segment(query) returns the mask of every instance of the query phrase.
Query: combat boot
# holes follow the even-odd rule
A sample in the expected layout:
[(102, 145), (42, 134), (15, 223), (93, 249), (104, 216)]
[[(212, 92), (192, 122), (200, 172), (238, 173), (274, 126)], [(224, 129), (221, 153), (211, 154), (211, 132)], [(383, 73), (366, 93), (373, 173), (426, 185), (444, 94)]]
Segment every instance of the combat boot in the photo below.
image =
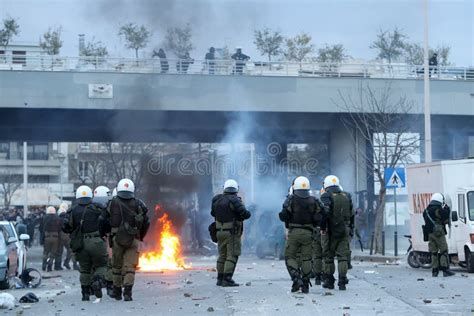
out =
[(60, 261), (58, 265), (58, 263), (55, 263), (54, 268), (55, 271), (62, 271), (63, 269), (60, 263)]
[(222, 286), (223, 278), (223, 273), (218, 273), (216, 285), (218, 286)]
[(107, 295), (112, 298), (114, 298), (114, 294), (113, 294), (114, 289), (113, 282), (111, 281), (107, 281), (106, 283)]
[(303, 280), (303, 283), (301, 289), (302, 293), (307, 294), (309, 293), (309, 288), (311, 284), (309, 280)]
[(123, 295), (124, 301), (131, 301), (133, 300), (132, 295), (132, 286), (125, 286), (124, 288)]
[(348, 284), (349, 283), (347, 277), (339, 277), (338, 284), (339, 290), (346, 290), (346, 284)]
[(116, 300), (122, 300), (122, 288), (120, 287), (118, 287), (114, 285), (113, 288), (113, 294), (112, 298), (114, 298)]
[(323, 288), (330, 289), (334, 289), (334, 286), (335, 280), (333, 276), (334, 275), (325, 275), (323, 284)]
[(322, 279), (322, 273), (317, 273), (315, 276), (315, 285), (321, 285)]
[(298, 292), (302, 287), (303, 286), (303, 282), (300, 277), (294, 277), (293, 280), (293, 282), (291, 290), (292, 293)]
[(234, 287), (239, 286), (232, 278), (232, 274), (224, 274), (223, 277), (222, 286), (225, 287)]
[(454, 275), (456, 274), (450, 270), (448, 269), (450, 268), (445, 268), (443, 271), (443, 277), (455, 276)]
[(438, 277), (439, 271), (439, 269), (435, 268), (433, 268), (432, 271), (432, 277)]
[(65, 260), (63, 266), (64, 264), (64, 267), (68, 270), (72, 269), (71, 268), (69, 261), (70, 260)]
[(81, 286), (82, 297), (82, 301), (89, 301), (90, 299), (90, 287), (88, 286)]
[(47, 272), (51, 272), (52, 271), (53, 263), (52, 261), (48, 260), (47, 267)]
[(102, 298), (102, 286), (100, 278), (95, 278), (95, 279), (92, 284), (91, 287), (96, 298)]
[(43, 272), (46, 271), (47, 265), (47, 260), (43, 260), (42, 263), (42, 270)]
[(77, 261), (74, 261), (73, 264), (73, 270), (79, 271), (80, 269), (79, 264), (78, 266)]

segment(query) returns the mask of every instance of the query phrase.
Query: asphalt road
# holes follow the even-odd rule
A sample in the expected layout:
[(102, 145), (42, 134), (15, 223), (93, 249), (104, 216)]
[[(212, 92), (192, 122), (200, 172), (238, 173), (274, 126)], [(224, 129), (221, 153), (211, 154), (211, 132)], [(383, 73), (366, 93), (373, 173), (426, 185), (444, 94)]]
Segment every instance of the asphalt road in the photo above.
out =
[[(474, 275), (459, 271), (456, 276), (449, 278), (432, 278), (429, 270), (412, 269), (403, 262), (395, 264), (378, 264), (363, 262), (356, 262), (349, 276), (350, 281), (347, 291), (325, 290), (318, 286), (313, 286), (308, 295), (289, 293), (291, 284), (283, 262), (270, 259), (260, 260), (253, 257), (243, 257), (239, 262), (235, 278), (242, 286), (235, 288), (215, 287), (214, 257), (191, 257), (186, 260), (194, 267), (190, 270), (159, 273), (138, 273), (132, 302), (115, 301), (107, 297), (97, 304), (90, 302), (81, 302), (79, 276), (76, 271), (62, 271), (43, 274), (47, 277), (40, 288), (32, 290), (40, 299), (40, 303), (30, 304), (19, 304), (12, 310), (0, 310), (0, 314), (17, 315), (88, 315), (226, 315), (288, 315), (292, 313), (301, 315), (474, 315)], [(39, 268), (38, 249), (33, 249), (31, 265)], [(29, 290), (6, 290), (18, 299)]]

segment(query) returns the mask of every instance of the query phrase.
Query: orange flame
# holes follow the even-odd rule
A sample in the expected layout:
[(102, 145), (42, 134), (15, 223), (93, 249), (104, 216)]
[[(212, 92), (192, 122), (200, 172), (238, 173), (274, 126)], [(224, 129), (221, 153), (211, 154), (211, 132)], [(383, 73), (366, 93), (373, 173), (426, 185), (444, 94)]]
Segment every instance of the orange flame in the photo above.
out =
[(181, 246), (179, 237), (174, 231), (172, 223), (168, 218), (168, 214), (164, 212), (164, 215), (158, 219), (158, 225), (161, 226), (159, 250), (149, 251), (142, 254), (139, 259), (139, 263), (138, 267), (140, 271), (152, 271), (175, 270), (180, 270), (188, 268), (184, 261), (184, 259), (181, 255)]

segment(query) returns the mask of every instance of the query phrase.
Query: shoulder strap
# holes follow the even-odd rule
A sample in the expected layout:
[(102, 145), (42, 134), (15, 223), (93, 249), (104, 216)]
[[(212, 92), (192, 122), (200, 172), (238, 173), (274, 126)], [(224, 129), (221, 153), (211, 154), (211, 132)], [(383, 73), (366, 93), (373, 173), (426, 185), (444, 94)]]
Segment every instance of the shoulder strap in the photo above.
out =
[(86, 205), (84, 209), (84, 211), (82, 215), (81, 220), (79, 224), (79, 228), (82, 232), (82, 228), (86, 212), (87, 212), (89, 205)]
[(436, 223), (432, 218), (430, 215), (428, 210), (426, 208), (425, 210), (426, 214), (429, 219), (432, 223), (434, 225), (436, 225)]

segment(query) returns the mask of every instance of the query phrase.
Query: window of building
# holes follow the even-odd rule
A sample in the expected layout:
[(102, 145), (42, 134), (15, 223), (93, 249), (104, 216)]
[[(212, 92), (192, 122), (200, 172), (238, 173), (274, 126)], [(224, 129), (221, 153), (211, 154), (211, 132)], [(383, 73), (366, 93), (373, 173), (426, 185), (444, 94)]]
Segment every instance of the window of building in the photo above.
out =
[(83, 178), (88, 177), (89, 175), (89, 167), (90, 169), (89, 162), (87, 161), (79, 161), (78, 164), (78, 172), (80, 177)]
[(0, 153), (8, 153), (10, 148), (10, 144), (7, 142), (0, 142)]
[[(27, 152), (27, 159), (30, 160), (48, 160), (49, 156), (49, 148), (48, 143), (28, 143)], [(23, 143), (20, 143), (18, 147), (19, 148), (18, 153), (19, 159), (23, 159)]]

